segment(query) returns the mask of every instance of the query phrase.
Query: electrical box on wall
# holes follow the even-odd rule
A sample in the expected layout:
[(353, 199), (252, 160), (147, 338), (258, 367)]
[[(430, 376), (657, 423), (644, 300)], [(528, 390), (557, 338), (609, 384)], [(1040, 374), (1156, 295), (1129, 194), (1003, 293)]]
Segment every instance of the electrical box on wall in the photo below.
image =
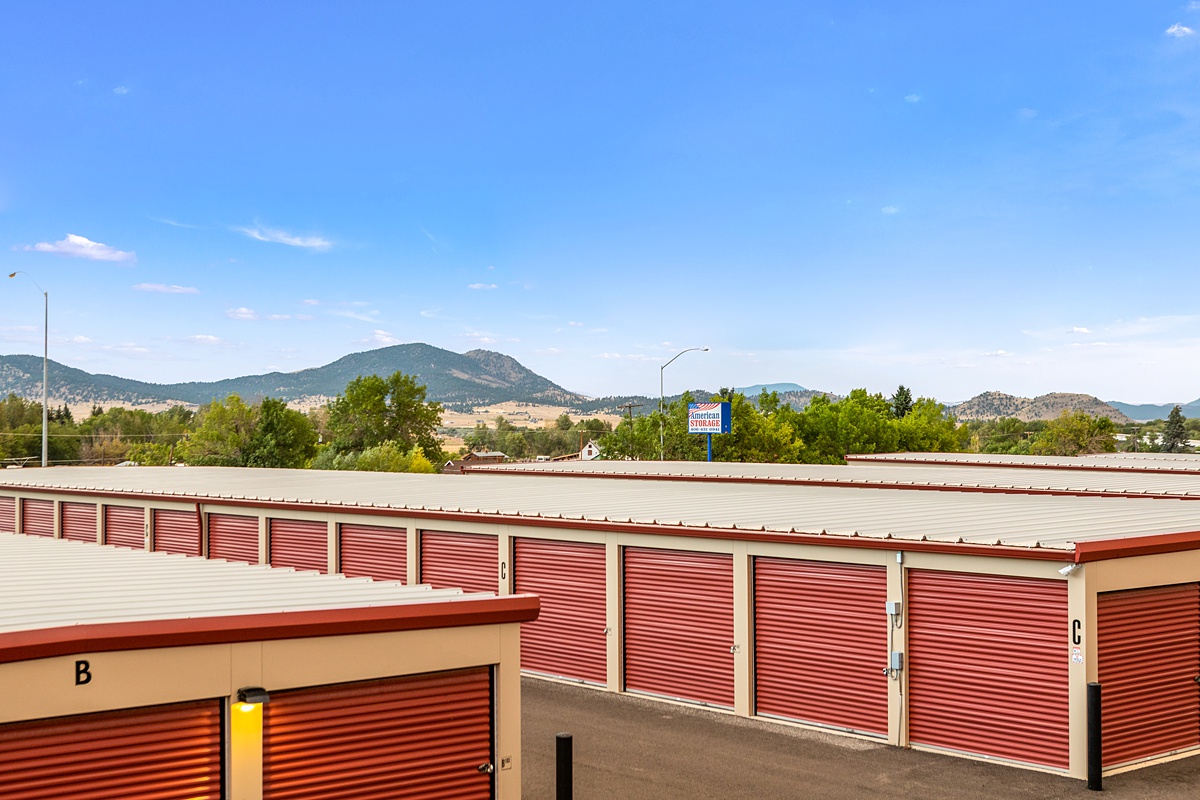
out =
[(899, 616), (902, 612), (902, 601), (886, 601), (886, 611), (889, 616)]
[(901, 671), (904, 667), (904, 653), (899, 651), (894, 651), (890, 653), (890, 668), (894, 671)]

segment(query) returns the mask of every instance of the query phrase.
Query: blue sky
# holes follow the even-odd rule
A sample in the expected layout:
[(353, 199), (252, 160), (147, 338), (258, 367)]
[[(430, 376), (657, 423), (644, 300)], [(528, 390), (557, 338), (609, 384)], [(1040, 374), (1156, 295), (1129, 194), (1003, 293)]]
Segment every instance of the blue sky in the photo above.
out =
[[(352, 351), (417, 340), (460, 352), (479, 347), (505, 352), (566, 387), (592, 395), (657, 392), (659, 366), (683, 347), (709, 345), (667, 369), (667, 389), (788, 381), (841, 393), (858, 386), (889, 393), (900, 383), (948, 401), (995, 389), (1025, 395), (1068, 390), (1135, 402), (1192, 400), (1200, 395), (1200, 310), (1194, 289), (1200, 251), (1200, 1), (1070, 4), (725, 3), (28, 3), (6, 7), (0, 71), (0, 270), (25, 270), (51, 294), (50, 357), (79, 368), (154, 381), (204, 380), (321, 365)], [(34, 285), (19, 275), (0, 292), (0, 352), (41, 353), (41, 302)]]

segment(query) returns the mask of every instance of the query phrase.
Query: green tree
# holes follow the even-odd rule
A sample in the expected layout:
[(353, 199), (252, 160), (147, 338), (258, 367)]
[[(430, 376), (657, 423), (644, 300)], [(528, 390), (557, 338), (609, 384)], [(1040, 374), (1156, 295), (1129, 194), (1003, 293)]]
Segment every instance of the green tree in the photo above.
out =
[(316, 455), (317, 433), (309, 419), (305, 414), (287, 407), (284, 401), (265, 397), (259, 406), (257, 423), (247, 444), (244, 457), (245, 465), (251, 467), (302, 468)]
[(1187, 445), (1188, 435), (1180, 405), (1175, 405), (1169, 414), (1162, 432), (1159, 451), (1166, 453), (1175, 453), (1190, 452)]
[(1081, 411), (1064, 410), (1060, 416), (1046, 423), (1045, 428), (1036, 436), (1031, 445), (1031, 453), (1038, 455), (1051, 455), (1070, 456), (1102, 452), (1112, 452), (1116, 451), (1115, 424), (1108, 417), (1093, 417)]
[(914, 402), (911, 391), (903, 385), (900, 385), (889, 401), (894, 418), (902, 419), (908, 415), (913, 409)]
[(419, 445), (424, 452), (440, 459), (443, 455), (436, 431), (441, 422), (442, 408), (441, 403), (426, 401), (426, 388), (410, 376), (397, 372), (385, 379), (375, 375), (361, 376), (349, 382), (344, 393), (329, 403), (328, 427), (333, 446), (339, 451), (362, 450), (392, 441), (405, 450)]
[(246, 458), (258, 419), (258, 406), (248, 406), (237, 394), (231, 394), (222, 401), (214, 401), (202, 407), (198, 417), (199, 426), (179, 448), (177, 457), (189, 464), (211, 466), (245, 466)]
[(943, 405), (929, 398), (920, 398), (910, 407), (909, 412), (897, 419), (898, 444), (897, 449), (901, 451), (934, 452), (955, 452), (963, 450), (971, 433), (967, 427), (958, 425), (953, 416), (948, 416)]

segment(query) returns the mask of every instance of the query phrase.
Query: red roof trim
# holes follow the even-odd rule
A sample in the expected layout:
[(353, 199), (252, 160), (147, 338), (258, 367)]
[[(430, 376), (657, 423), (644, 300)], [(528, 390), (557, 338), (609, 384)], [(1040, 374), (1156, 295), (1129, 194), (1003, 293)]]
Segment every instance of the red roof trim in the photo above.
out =
[(72, 626), (0, 634), (0, 664), (88, 652), (105, 652), (201, 645), (391, 632), (526, 622), (537, 619), (541, 600), (535, 595), (522, 594), (482, 599), (357, 608), (255, 614), (220, 617), (139, 621)]
[(1140, 536), (1117, 540), (1075, 543), (1075, 562), (1082, 563), (1117, 558), (1172, 553), (1200, 549), (1200, 531), (1189, 531), (1176, 533)]
[(888, 463), (968, 467), (995, 467), (1025, 469), (1039, 469), (1081, 471), (1123, 472), (1180, 475), (1200, 475), (1200, 469), (1179, 469), (1133, 466), (1073, 465), (988, 461), (961, 461), (938, 459), (921, 459), (894, 457), (861, 457), (854, 455), (847, 455), (845, 460), (863, 464), (880, 463)]
[[(1200, 500), (1200, 495), (1191, 495), (1105, 490), (1067, 489), (1045, 489), (1030, 487), (1004, 487), (955, 484), (924, 484), (884, 482), (880, 481), (824, 480), (782, 477), (694, 475), (677, 475), (558, 471), (531, 469), (492, 469), (483, 466), (464, 468), (464, 472), (473, 474), (600, 478), (672, 481), (689, 481), (850, 488), (926, 491), (973, 492), (977, 493), (1092, 497)], [(993, 466), (980, 464), (970, 466)]]

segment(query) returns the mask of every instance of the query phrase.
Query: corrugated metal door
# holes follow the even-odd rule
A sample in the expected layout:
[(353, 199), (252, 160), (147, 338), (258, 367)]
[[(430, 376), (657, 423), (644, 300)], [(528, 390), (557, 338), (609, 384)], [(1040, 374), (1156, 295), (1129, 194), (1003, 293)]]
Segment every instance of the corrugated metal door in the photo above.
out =
[(486, 667), (461, 671), (272, 693), (264, 712), (263, 778), (265, 800), (326, 800), (330, 798), (432, 800), (482, 800), (492, 797), (492, 778), (485, 766), (492, 763), (492, 706), (490, 669)]
[(145, 512), (143, 508), (116, 506), (104, 506), (104, 540), (105, 544), (135, 549), (145, 549)]
[(419, 534), (420, 554), (420, 580), (437, 588), (461, 588), (467, 592), (498, 592), (498, 541), (496, 536), (423, 531)]
[(1195, 682), (1200, 670), (1200, 584), (1188, 584), (1100, 594), (1098, 598), (1098, 678), (1103, 690), (1103, 754), (1106, 767), (1200, 746), (1200, 686)]
[(0, 532), (9, 533), (16, 533), (16, 507), (15, 498), (8, 496), (0, 497)]
[(220, 701), (152, 707), (0, 725), (0, 786), (4, 800), (219, 800), (222, 796), (222, 707)]
[(1067, 589), (1065, 581), (913, 570), (908, 572), (909, 726), (910, 742), (1063, 769), (1068, 768), (1068, 634)]
[(50, 537), (54, 536), (54, 505), (52, 500), (23, 499), (21, 524), (23, 534)]
[(888, 678), (881, 670), (888, 662), (887, 576), (885, 567), (837, 564), (774, 558), (754, 559), (755, 667), (757, 713), (838, 727), (884, 736), (888, 729)]
[(89, 542), (95, 542), (97, 538), (97, 508), (95, 504), (64, 502), (61, 506), (61, 523), (62, 537), (66, 539)]
[(200, 520), (197, 511), (187, 511), (155, 509), (153, 513), (153, 551), (198, 556), (202, 554)]
[(274, 567), (286, 567), (323, 573), (328, 572), (328, 527), (327, 522), (286, 519), (268, 519), (269, 538), (268, 542), (269, 564)]
[(208, 557), (213, 558), (252, 563), (259, 563), (259, 551), (258, 518), (242, 515), (208, 514)]
[(733, 660), (733, 568), (731, 555), (641, 548), (624, 548), (625, 689), (732, 708), (734, 691)]
[(606, 595), (606, 566), (605, 545), (598, 544), (518, 538), (514, 540), (513, 569), (514, 588), (517, 593), (535, 593), (541, 597), (541, 611), (537, 620), (521, 626), (521, 665), (524, 669), (603, 684), (607, 679)]
[(380, 580), (407, 582), (407, 529), (403, 528), (345, 523), (339, 526), (340, 537), (339, 570), (348, 577), (369, 577)]

